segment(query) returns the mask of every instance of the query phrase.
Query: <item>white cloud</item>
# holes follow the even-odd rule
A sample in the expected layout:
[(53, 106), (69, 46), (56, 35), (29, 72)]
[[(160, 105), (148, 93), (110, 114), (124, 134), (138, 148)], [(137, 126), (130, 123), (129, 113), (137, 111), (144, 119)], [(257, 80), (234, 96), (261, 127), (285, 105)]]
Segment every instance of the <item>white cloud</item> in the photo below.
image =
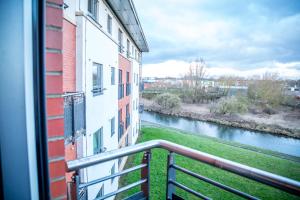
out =
[[(298, 70), (300, 67), (300, 62), (296, 62), (282, 63), (274, 61), (273, 62), (261, 64), (259, 68), (250, 69), (246, 70), (234, 68), (229, 66), (211, 67), (206, 67), (206, 73), (208, 77), (217, 77), (225, 75), (245, 77), (245, 78), (250, 77), (256, 75), (260, 75), (260, 76), (266, 72), (270, 72), (277, 73), (283, 78), (296, 79), (300, 79), (300, 70)], [(164, 62), (155, 64), (145, 64), (143, 67), (143, 77), (181, 77), (188, 72), (189, 67), (189, 63), (184, 61), (173, 60), (169, 60)]]

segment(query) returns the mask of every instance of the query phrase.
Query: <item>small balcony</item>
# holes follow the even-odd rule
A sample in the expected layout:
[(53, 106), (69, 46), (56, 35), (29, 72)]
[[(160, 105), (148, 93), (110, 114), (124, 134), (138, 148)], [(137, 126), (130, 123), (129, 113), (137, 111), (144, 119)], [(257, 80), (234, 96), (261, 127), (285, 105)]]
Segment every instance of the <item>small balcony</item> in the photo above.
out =
[(131, 84), (130, 83), (126, 83), (126, 96), (129, 96), (131, 93)]
[(118, 87), (118, 98), (119, 100), (123, 98), (124, 96), (124, 84), (119, 84)]
[[(209, 166), (235, 174), (238, 181), (241, 176), (252, 181), (275, 188), (294, 195), (300, 195), (300, 182), (281, 176), (222, 158), (203, 152), (167, 141), (163, 140), (152, 140), (140, 144), (134, 145), (92, 156), (67, 162), (67, 170), (77, 172), (74, 178), (74, 188), (78, 188), (75, 192), (79, 198), (80, 191), (96, 184), (140, 170), (140, 175), (137, 181), (121, 187), (115, 191), (105, 194), (96, 200), (102, 200), (112, 197), (136, 187), (140, 186), (140, 191), (132, 195), (124, 198), (127, 200), (132, 200), (149, 199), (149, 195), (152, 188), (150, 188), (150, 179), (156, 179), (160, 177), (150, 176), (151, 158), (151, 151), (158, 148), (163, 149), (169, 152), (166, 160), (160, 160), (161, 166), (166, 166), (165, 170), (166, 178), (165, 186), (161, 185), (154, 185), (154, 187), (166, 188), (165, 195), (159, 199), (176, 200), (183, 200), (176, 191), (179, 189), (184, 192), (188, 193), (200, 199), (211, 199), (211, 198), (179, 182), (178, 177), (188, 176), (192, 177), (197, 181), (206, 183), (203, 187), (199, 188), (203, 191), (212, 187), (214, 187), (245, 199), (258, 199), (257, 197), (207, 177), (194, 172), (187, 168), (175, 163), (176, 159), (188, 158), (208, 165)], [(95, 180), (89, 182), (81, 183), (79, 177), (78, 173), (81, 169), (127, 156), (140, 153), (145, 152), (140, 164), (123, 170), (111, 175)]]
[(64, 129), (66, 143), (67, 142), (75, 141), (74, 140), (79, 134), (84, 132), (85, 130), (85, 98), (84, 93), (80, 92), (76, 92), (74, 93), (67, 93), (63, 95), (64, 99)]

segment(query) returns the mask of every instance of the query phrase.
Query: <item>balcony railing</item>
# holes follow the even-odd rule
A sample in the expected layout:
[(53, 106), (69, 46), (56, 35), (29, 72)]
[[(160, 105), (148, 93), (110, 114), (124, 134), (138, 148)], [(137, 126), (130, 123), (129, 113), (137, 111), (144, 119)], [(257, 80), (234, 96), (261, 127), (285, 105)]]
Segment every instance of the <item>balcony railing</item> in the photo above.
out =
[(80, 92), (75, 92), (77, 93), (67, 93), (63, 95), (64, 99), (64, 130), (66, 142), (67, 141), (73, 140), (75, 136), (79, 133), (84, 131), (85, 129), (85, 98), (84, 93)]
[(129, 96), (131, 93), (131, 84), (130, 83), (126, 83), (126, 96)]
[[(113, 192), (106, 194), (96, 199), (99, 200), (106, 199), (137, 186), (141, 185), (141, 192), (138, 192), (129, 198), (134, 199), (138, 196), (144, 198), (149, 199), (150, 187), (150, 166), (151, 150), (155, 148), (161, 148), (169, 151), (167, 167), (166, 197), (161, 197), (161, 199), (181, 199), (176, 195), (175, 188), (177, 187), (202, 199), (210, 199), (210, 198), (176, 181), (176, 172), (179, 171), (188, 176), (191, 176), (226, 191), (247, 199), (258, 199), (258, 198), (246, 193), (200, 175), (193, 172), (180, 166), (176, 165), (174, 159), (176, 154), (196, 160), (207, 164), (233, 173), (261, 183), (295, 195), (300, 195), (300, 182), (261, 170), (221, 158), (180, 145), (170, 142), (162, 140), (154, 140), (130, 146), (104, 153), (67, 162), (67, 167), (68, 171), (76, 171), (77, 173), (74, 178), (77, 191), (76, 189), (78, 200), (79, 198), (79, 191), (95, 184), (121, 176), (137, 170), (141, 170), (140, 180), (131, 184), (124, 186)], [(85, 183), (79, 183), (78, 170), (98, 164), (103, 163), (126, 156), (138, 153), (140, 152), (144, 152), (144, 156), (140, 165), (136, 166), (102, 178)]]
[(118, 99), (122, 99), (124, 96), (124, 84), (119, 84), (118, 87)]

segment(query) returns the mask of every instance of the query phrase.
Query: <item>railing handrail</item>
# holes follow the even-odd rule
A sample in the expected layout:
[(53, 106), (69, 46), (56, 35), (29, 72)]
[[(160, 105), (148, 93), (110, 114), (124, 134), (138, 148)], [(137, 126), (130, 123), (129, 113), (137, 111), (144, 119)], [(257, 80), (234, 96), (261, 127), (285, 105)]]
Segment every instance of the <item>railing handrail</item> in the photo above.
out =
[(277, 188), (293, 194), (297, 194), (300, 195), (300, 182), (281, 176), (275, 174), (251, 167), (206, 153), (187, 147), (163, 140), (154, 140), (150, 141), (110, 151), (99, 154), (78, 159), (67, 162), (67, 170), (72, 171), (98, 164), (115, 159), (126, 156), (145, 151), (148, 151), (154, 148), (160, 148), (165, 149), (171, 152), (188, 157), (224, 170), (252, 179)]

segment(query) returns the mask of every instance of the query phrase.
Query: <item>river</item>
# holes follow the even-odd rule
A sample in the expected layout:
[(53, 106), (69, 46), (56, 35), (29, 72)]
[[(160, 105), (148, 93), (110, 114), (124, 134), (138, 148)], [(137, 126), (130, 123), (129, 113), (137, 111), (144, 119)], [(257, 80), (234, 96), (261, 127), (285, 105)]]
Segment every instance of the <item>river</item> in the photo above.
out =
[(174, 128), (200, 135), (204, 135), (228, 141), (231, 141), (270, 150), (294, 156), (300, 157), (300, 139), (289, 138), (261, 132), (257, 131), (251, 131), (239, 128), (235, 128), (218, 124), (189, 119), (181, 117), (177, 117), (165, 115), (157, 113), (144, 111), (141, 116), (141, 120), (161, 125)]

